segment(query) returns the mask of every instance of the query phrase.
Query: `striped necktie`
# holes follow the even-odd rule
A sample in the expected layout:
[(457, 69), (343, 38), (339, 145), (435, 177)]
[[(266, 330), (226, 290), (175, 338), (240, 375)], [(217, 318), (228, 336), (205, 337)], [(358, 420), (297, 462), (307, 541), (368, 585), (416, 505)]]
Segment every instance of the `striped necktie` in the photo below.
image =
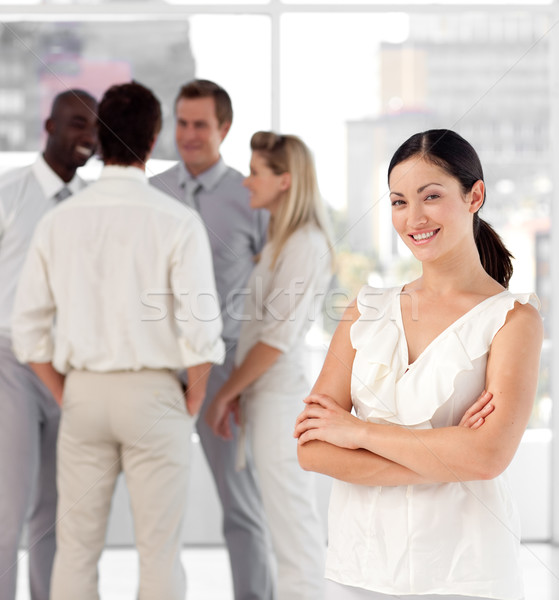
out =
[(55, 194), (54, 199), (58, 202), (64, 200), (68, 197), (72, 195), (72, 191), (66, 186), (62, 188)]
[(185, 203), (190, 207), (196, 209), (198, 212), (200, 208), (199, 204), (199, 200), (197, 196), (198, 193), (203, 187), (201, 183), (194, 179), (188, 179), (185, 183)]

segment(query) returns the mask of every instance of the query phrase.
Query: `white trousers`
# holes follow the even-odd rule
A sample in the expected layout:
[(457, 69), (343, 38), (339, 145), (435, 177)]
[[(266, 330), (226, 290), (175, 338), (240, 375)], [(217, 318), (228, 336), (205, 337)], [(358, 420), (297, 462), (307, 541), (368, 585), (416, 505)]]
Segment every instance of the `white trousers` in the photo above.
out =
[(317, 508), (314, 475), (300, 468), (297, 458), (297, 441), (293, 436), (295, 420), (303, 408), (302, 400), (305, 394), (291, 396), (279, 393), (260, 393), (243, 397), (243, 410), (247, 435), (251, 448), (267, 521), (272, 539), (272, 544), (277, 563), (277, 600), (324, 600), (324, 579), (326, 536)]
[(240, 430), (231, 419), (233, 440), (225, 440), (215, 435), (204, 419), (207, 409), (217, 392), (228, 379), (234, 366), (235, 344), (226, 339), (227, 353), (223, 365), (213, 365), (207, 387), (206, 398), (196, 421), (196, 426), (207, 461), (210, 467), (222, 507), (223, 519), (222, 528), (229, 554), (234, 596), (235, 600), (275, 600), (274, 593), (275, 588), (274, 569), (270, 537), (266, 525), (263, 505), (257, 483), (254, 463), (250, 454), (246, 458), (246, 467), (240, 471), (235, 468), (237, 446), (240, 435)]
[(51, 600), (98, 600), (98, 561), (103, 548), (113, 492), (118, 474), (124, 471), (131, 502), (136, 542), (140, 560), (139, 600), (183, 600), (185, 595), (185, 575), (180, 559), (182, 522), (184, 514), (188, 474), (188, 456), (193, 419), (187, 413), (180, 386), (175, 375), (170, 372), (145, 370), (140, 372), (95, 373), (79, 371), (72, 371), (66, 380), (58, 445), (57, 481), (59, 494), (57, 521), (57, 547), (51, 587)]
[(438, 595), (434, 594), (422, 595), (389, 595), (342, 584), (327, 579), (326, 584), (326, 591), (325, 600), (388, 600), (392, 599), (409, 600), (491, 600), (488, 598), (457, 595)]

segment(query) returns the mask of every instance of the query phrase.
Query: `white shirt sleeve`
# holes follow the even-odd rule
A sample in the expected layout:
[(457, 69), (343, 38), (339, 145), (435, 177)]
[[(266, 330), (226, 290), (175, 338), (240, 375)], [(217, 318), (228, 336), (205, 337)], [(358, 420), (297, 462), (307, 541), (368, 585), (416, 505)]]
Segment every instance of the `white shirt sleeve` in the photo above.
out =
[(291, 237), (282, 250), (275, 266), (270, 291), (263, 300), (261, 314), (256, 317), (262, 319), (259, 341), (286, 353), (298, 339), (305, 334), (317, 317), (326, 294), (331, 272), (331, 256), (323, 235), (305, 235), (305, 230), (300, 230)]
[(189, 221), (188, 230), (182, 229), (174, 249), (170, 275), (171, 288), (174, 298), (174, 311), (179, 333), (179, 348), (184, 366), (188, 367), (207, 362), (221, 364), (224, 360), (225, 346), (221, 338), (222, 324), (219, 301), (215, 285), (214, 272), (209, 241), (204, 225), (197, 218)]
[(41, 242), (45, 233), (45, 223), (41, 222), (38, 226), (31, 243), (18, 284), (12, 316), (12, 337), (14, 353), (21, 363), (36, 362), (50, 362), (53, 358), (54, 345), (52, 332), (56, 308), (49, 281), (48, 265)]

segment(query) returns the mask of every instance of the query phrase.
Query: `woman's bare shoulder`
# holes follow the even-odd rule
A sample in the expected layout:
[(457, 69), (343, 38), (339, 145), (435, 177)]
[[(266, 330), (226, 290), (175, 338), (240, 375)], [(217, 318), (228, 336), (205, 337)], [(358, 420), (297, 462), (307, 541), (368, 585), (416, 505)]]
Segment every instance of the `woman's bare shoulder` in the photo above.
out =
[(527, 348), (532, 345), (536, 348), (540, 348), (543, 340), (543, 322), (540, 314), (536, 306), (527, 301), (523, 302), (516, 300), (507, 314), (504, 324), (497, 333), (493, 341), (492, 347), (497, 346), (502, 349), (514, 351), (520, 347)]

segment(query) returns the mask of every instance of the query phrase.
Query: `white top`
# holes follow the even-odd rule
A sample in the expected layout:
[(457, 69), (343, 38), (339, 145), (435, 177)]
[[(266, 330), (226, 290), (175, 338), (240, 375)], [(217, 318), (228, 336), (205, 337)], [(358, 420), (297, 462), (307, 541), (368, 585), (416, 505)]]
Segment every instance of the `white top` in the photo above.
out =
[(273, 366), (246, 389), (244, 393), (257, 393), (264, 391), (299, 392), (285, 383), (299, 380), (306, 385), (304, 353), (305, 349), (305, 337), (313, 322), (319, 317), (332, 275), (331, 256), (325, 236), (316, 226), (308, 224), (295, 231), (286, 242), (273, 269), (270, 268), (272, 257), (272, 247), (270, 243), (265, 245), (260, 260), (254, 269), (249, 280), (243, 314), (238, 316), (243, 320), (236, 355), (236, 365), (241, 364), (249, 350), (258, 342), (262, 342), (283, 352)]
[[(335, 480), (333, 485), (329, 513), (329, 542), (326, 576), (334, 581), (387, 594), (458, 594), (508, 600), (520, 600), (523, 596), (523, 585), (518, 560), (520, 541), (519, 521), (504, 474), (492, 480), (388, 487), (355, 485)], [(447, 328), (409, 366), (400, 303), (401, 288), (383, 290), (364, 286), (358, 295), (357, 304), (361, 315), (351, 328), (351, 340), (356, 352), (352, 373), (351, 393), (356, 414), (362, 420), (380, 423), (393, 423), (419, 429), (457, 425), (465, 411), (484, 389), (487, 358), (491, 342), (516, 302), (530, 303), (539, 308), (539, 302), (533, 294), (517, 295), (504, 291), (481, 302)]]
[(0, 181), (0, 282), (0, 335), (10, 337), (10, 322), (17, 283), (35, 227), (43, 215), (56, 205), (55, 195), (66, 185), (74, 193), (85, 187), (85, 182), (76, 175), (67, 185), (48, 165), (40, 154), (32, 165), (15, 169), (5, 174)]
[[(71, 368), (103, 372), (107, 371), (169, 368), (177, 369), (207, 362), (221, 363), (225, 347), (220, 337), (222, 324), (216, 294), (209, 245), (205, 228), (196, 213), (149, 185), (143, 171), (134, 167), (105, 166), (98, 180), (83, 191), (50, 211), (37, 226), (23, 270), (16, 297), (12, 326), (14, 351), (21, 362), (51, 362), (63, 374)], [(57, 324), (53, 336), (51, 330), (55, 319)]]

